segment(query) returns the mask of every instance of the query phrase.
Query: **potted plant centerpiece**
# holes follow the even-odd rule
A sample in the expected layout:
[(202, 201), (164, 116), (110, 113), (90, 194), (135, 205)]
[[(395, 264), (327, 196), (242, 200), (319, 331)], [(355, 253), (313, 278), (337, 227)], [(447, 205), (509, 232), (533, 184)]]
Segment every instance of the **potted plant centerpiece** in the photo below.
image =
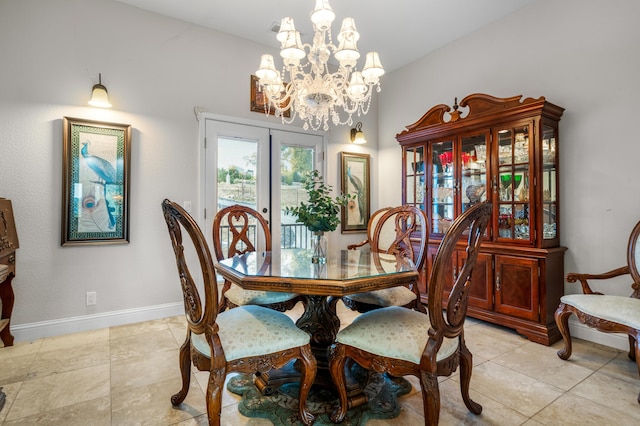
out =
[(296, 217), (298, 221), (306, 226), (314, 234), (313, 241), (313, 247), (312, 262), (323, 264), (326, 262), (327, 240), (324, 234), (326, 232), (334, 231), (340, 222), (339, 215), (341, 206), (346, 205), (351, 196), (342, 194), (333, 199), (330, 194), (332, 187), (325, 184), (317, 169), (306, 173), (304, 183), (304, 188), (308, 194), (309, 198), (307, 202), (302, 201), (297, 207), (286, 207), (285, 212)]

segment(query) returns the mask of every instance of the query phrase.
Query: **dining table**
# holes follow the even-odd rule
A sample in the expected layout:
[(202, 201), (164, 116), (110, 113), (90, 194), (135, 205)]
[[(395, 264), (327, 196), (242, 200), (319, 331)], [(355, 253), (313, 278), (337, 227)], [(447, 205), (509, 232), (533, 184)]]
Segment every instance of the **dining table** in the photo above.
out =
[[(312, 251), (303, 249), (282, 249), (278, 251), (264, 252), (250, 252), (216, 262), (216, 271), (231, 282), (247, 290), (253, 290), (296, 293), (302, 297), (304, 311), (295, 324), (311, 336), (311, 346), (318, 365), (315, 383), (334, 389), (328, 367), (328, 347), (334, 343), (340, 327), (340, 321), (335, 307), (341, 296), (414, 284), (418, 278), (418, 273), (412, 261), (405, 257), (365, 250), (328, 250), (324, 263), (312, 261)], [(299, 375), (295, 365), (289, 365), (280, 370), (256, 375), (254, 382), (259, 391), (266, 395), (281, 385), (298, 379)], [(351, 407), (366, 403), (366, 397), (362, 391), (363, 386), (350, 376), (347, 370), (347, 387)]]

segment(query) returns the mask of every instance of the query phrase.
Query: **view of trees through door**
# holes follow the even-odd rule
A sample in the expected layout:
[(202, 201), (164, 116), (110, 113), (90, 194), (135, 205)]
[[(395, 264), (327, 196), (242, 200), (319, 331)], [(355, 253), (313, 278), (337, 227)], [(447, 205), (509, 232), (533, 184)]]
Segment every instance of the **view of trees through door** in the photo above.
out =
[[(295, 218), (285, 213), (285, 208), (296, 206), (302, 201), (306, 201), (308, 196), (303, 186), (305, 173), (314, 169), (321, 170), (322, 136), (211, 120), (207, 120), (206, 135), (207, 135), (205, 185), (206, 231), (210, 239), (213, 218), (218, 210), (233, 204), (240, 204), (256, 210), (270, 223), (273, 251), (282, 248), (309, 248), (311, 233), (301, 224), (297, 224)], [(259, 250), (262, 243), (257, 240), (256, 244)]]

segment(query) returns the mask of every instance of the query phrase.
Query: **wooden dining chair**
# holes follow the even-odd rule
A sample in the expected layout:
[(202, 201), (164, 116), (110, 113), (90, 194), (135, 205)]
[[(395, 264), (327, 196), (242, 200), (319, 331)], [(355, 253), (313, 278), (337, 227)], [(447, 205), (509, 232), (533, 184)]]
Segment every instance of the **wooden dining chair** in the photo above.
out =
[[(271, 251), (272, 241), (268, 223), (258, 212), (251, 208), (239, 205), (232, 205), (218, 211), (213, 221), (213, 243), (215, 255), (218, 261), (235, 256), (255, 251), (259, 248), (263, 251)], [(302, 300), (299, 295), (293, 293), (245, 290), (225, 279), (223, 286), (220, 307), (220, 311), (238, 306), (253, 305), (258, 305), (281, 311), (285, 311), (293, 308), (297, 302)]]
[[(351, 359), (367, 369), (396, 376), (413, 375), (419, 378), (422, 391), (425, 425), (437, 425), (439, 420), (440, 400), (438, 376), (449, 376), (460, 366), (460, 384), (463, 401), (469, 410), (475, 414), (480, 414), (483, 408), (469, 397), (469, 388), (472, 370), (472, 354), (466, 346), (464, 338), (464, 325), (470, 288), (470, 278), (491, 214), (491, 203), (485, 202), (471, 207), (456, 219), (442, 240), (437, 252), (428, 284), (428, 316), (417, 311), (395, 306), (378, 309), (362, 314), (337, 334), (336, 343), (331, 346), (329, 368), (339, 393), (339, 405), (331, 415), (332, 422), (344, 421), (348, 407), (348, 403), (344, 369), (347, 359)], [(467, 236), (466, 260), (456, 279), (448, 299), (445, 312), (442, 307), (443, 296), (442, 291), (444, 282), (449, 278), (450, 264), (459, 240)]]
[[(416, 206), (404, 205), (392, 208), (388, 207), (375, 211), (368, 222), (367, 239), (360, 243), (348, 246), (347, 249), (355, 249), (363, 247), (368, 244), (372, 252), (398, 254), (407, 257), (413, 261), (418, 271), (422, 270), (424, 265), (428, 230), (426, 214)], [(425, 312), (425, 309), (421, 302), (417, 281), (414, 285), (407, 287), (403, 286), (380, 290), (349, 295), (342, 297), (343, 303), (348, 307), (361, 313), (388, 306), (401, 306)]]
[[(306, 402), (310, 388), (315, 378), (317, 363), (310, 346), (310, 336), (298, 328), (286, 314), (256, 305), (242, 306), (218, 313), (218, 293), (213, 260), (204, 236), (194, 219), (178, 204), (165, 199), (162, 206), (176, 260), (180, 284), (182, 289), (187, 327), (186, 339), (180, 349), (179, 361), (182, 379), (182, 389), (171, 397), (171, 403), (176, 406), (182, 403), (187, 395), (190, 385), (192, 361), (198, 370), (210, 372), (206, 393), (207, 412), (210, 425), (220, 425), (221, 400), (226, 376), (229, 372), (252, 373), (265, 373), (273, 368), (279, 368), (294, 360), (298, 360), (301, 374), (299, 395), (298, 416), (305, 425), (313, 424), (314, 416), (307, 410)], [(203, 288), (204, 300), (197, 287)], [(183, 229), (188, 236), (183, 242)]]
[[(628, 358), (635, 361), (640, 374), (640, 225), (639, 221), (634, 227), (629, 238), (627, 248), (627, 265), (615, 269), (601, 274), (577, 273), (569, 273), (566, 278), (567, 282), (573, 283), (579, 281), (581, 285), (583, 294), (568, 294), (561, 297), (561, 302), (555, 313), (555, 320), (563, 339), (564, 347), (557, 352), (560, 359), (567, 360), (572, 354), (572, 345), (568, 321), (571, 314), (575, 314), (577, 318), (581, 323), (605, 333), (623, 333), (628, 335), (629, 347)], [(631, 287), (633, 291), (630, 297), (624, 296), (605, 294), (593, 291), (588, 280), (606, 283), (609, 279), (629, 275), (632, 281)], [(640, 404), (640, 393), (636, 399)]]

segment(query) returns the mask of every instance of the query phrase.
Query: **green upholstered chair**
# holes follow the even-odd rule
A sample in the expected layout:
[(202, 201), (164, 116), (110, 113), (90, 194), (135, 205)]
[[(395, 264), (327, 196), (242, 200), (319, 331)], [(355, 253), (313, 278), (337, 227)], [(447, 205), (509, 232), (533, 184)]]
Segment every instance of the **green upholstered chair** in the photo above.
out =
[[(427, 218), (423, 211), (414, 206), (405, 205), (392, 208), (388, 207), (375, 211), (368, 222), (367, 239), (358, 244), (348, 245), (347, 249), (357, 249), (368, 245), (371, 251), (376, 252), (402, 255), (411, 259), (419, 271), (424, 267), (428, 231)], [(417, 283), (409, 287), (400, 286), (387, 289), (349, 295), (342, 298), (344, 304), (351, 309), (360, 312), (365, 312), (382, 307), (399, 306), (425, 311), (420, 299), (420, 295)]]
[[(301, 370), (298, 416), (305, 425), (313, 424), (314, 416), (306, 409), (306, 401), (316, 373), (316, 361), (310, 346), (310, 336), (298, 328), (286, 314), (257, 305), (243, 306), (218, 313), (218, 294), (213, 260), (204, 236), (195, 221), (179, 205), (164, 199), (162, 206), (176, 260), (180, 284), (182, 288), (187, 326), (186, 339), (180, 349), (179, 361), (182, 379), (182, 389), (171, 398), (172, 405), (178, 405), (183, 402), (189, 390), (192, 362), (199, 370), (210, 372), (206, 394), (207, 413), (210, 425), (220, 425), (221, 400), (226, 376), (229, 372), (254, 373), (264, 373), (273, 368), (279, 368), (296, 359)], [(203, 287), (204, 299), (198, 289)], [(183, 242), (183, 230), (187, 236)]]
[[(218, 261), (238, 255), (254, 251), (258, 248), (262, 251), (271, 251), (272, 246), (270, 230), (267, 221), (256, 211), (248, 207), (239, 205), (232, 205), (218, 211), (214, 219), (212, 232), (213, 236), (214, 253)], [(226, 280), (223, 285), (220, 306), (220, 311), (238, 306), (253, 305), (259, 305), (282, 311), (292, 309), (301, 298), (299, 295), (292, 293), (246, 290)]]
[[(629, 238), (627, 249), (627, 265), (618, 268), (601, 274), (569, 273), (566, 278), (568, 282), (580, 281), (583, 294), (569, 294), (561, 297), (561, 302), (555, 313), (555, 319), (563, 338), (564, 348), (558, 351), (558, 356), (565, 360), (571, 356), (572, 348), (568, 319), (574, 313), (580, 322), (605, 333), (624, 333), (628, 335), (630, 349), (627, 357), (636, 362), (640, 374), (640, 274), (637, 268), (640, 264), (640, 221), (633, 229)], [(603, 280), (626, 275), (631, 275), (633, 292), (630, 297), (610, 295), (592, 291), (588, 280)], [(640, 393), (637, 399), (640, 404)]]
[[(348, 406), (344, 369), (347, 359), (351, 359), (367, 369), (396, 376), (413, 375), (419, 378), (422, 390), (425, 424), (436, 425), (439, 419), (440, 403), (438, 376), (450, 375), (460, 366), (460, 383), (463, 400), (468, 409), (475, 414), (481, 414), (482, 407), (470, 398), (469, 387), (472, 369), (472, 355), (466, 346), (464, 338), (464, 324), (466, 316), (471, 274), (491, 215), (492, 208), (490, 203), (486, 202), (471, 207), (456, 219), (445, 235), (438, 249), (428, 283), (428, 315), (417, 311), (394, 306), (373, 310), (356, 317), (353, 322), (337, 334), (336, 343), (330, 347), (330, 371), (338, 390), (340, 404), (330, 417), (335, 423), (344, 420)], [(442, 288), (448, 275), (448, 267), (459, 240), (467, 237), (467, 258), (456, 279), (444, 310)]]

